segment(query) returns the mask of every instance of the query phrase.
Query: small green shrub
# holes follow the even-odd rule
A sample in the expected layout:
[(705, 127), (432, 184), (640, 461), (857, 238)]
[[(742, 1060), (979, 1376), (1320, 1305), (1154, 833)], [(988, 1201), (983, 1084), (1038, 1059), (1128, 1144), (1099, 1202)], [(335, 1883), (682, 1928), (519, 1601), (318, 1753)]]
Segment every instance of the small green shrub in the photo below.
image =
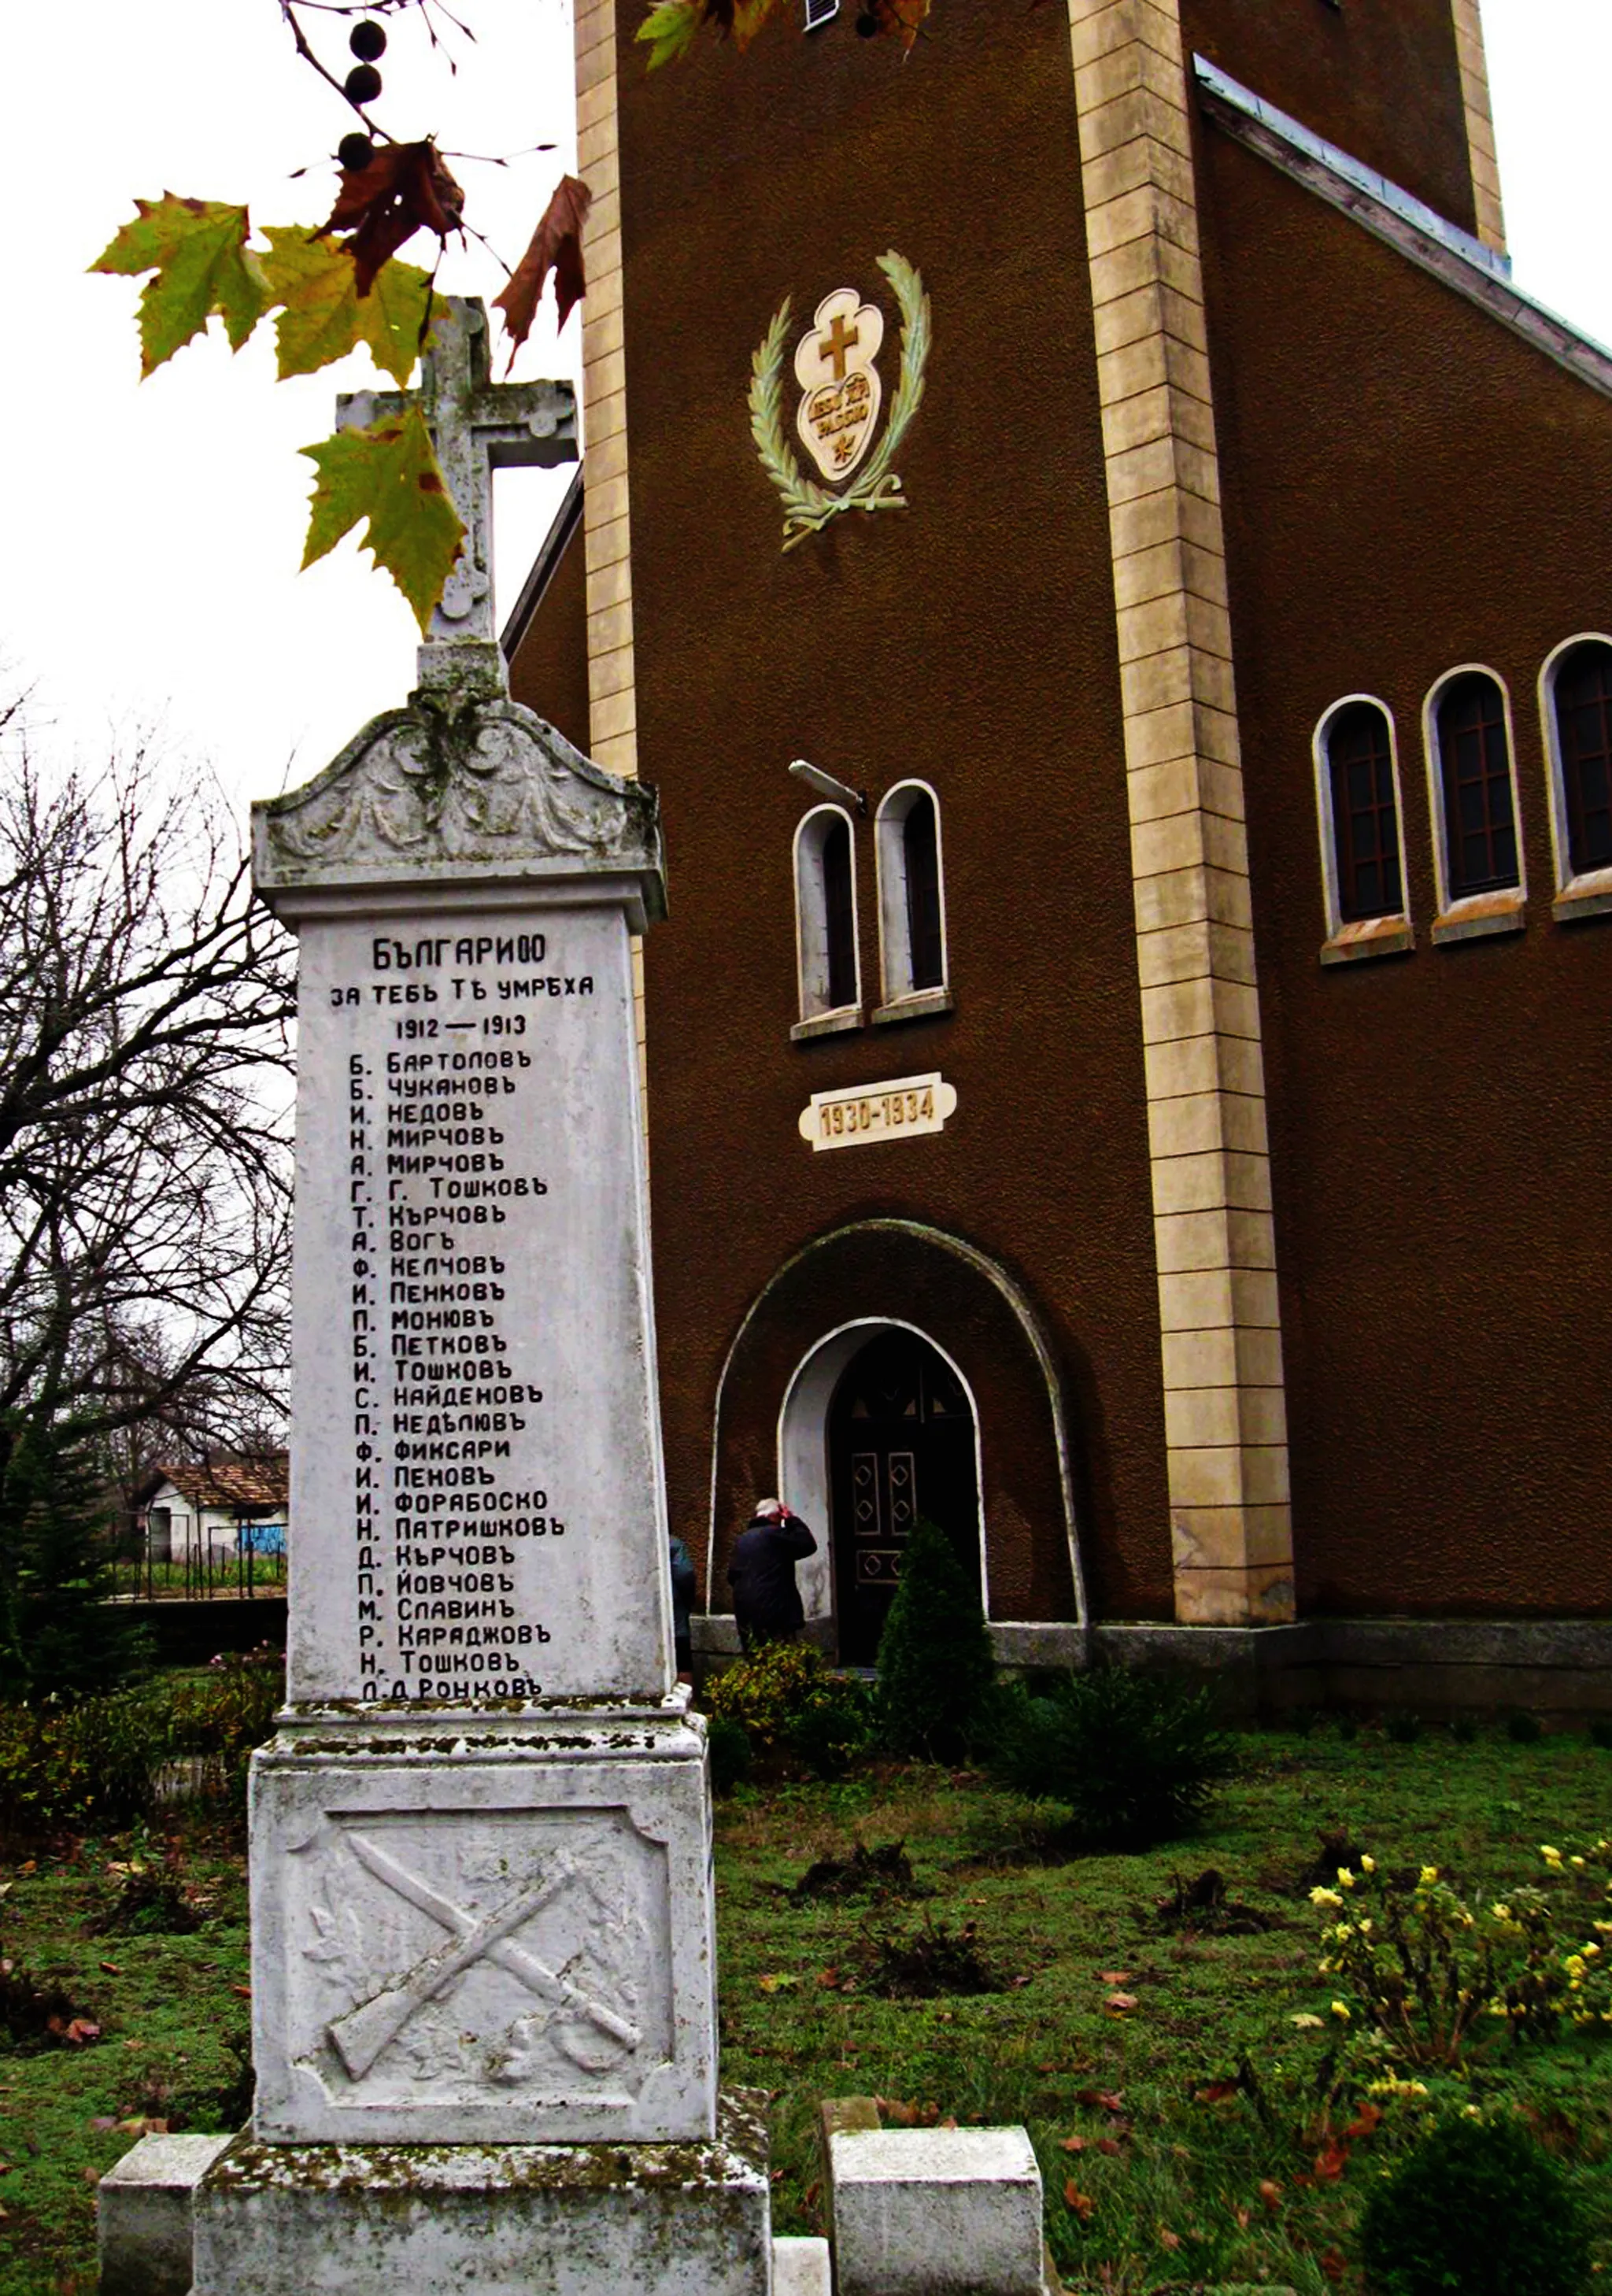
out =
[(921, 1516), (907, 1543), (898, 1587), (880, 1638), (877, 1657), (877, 1710), (881, 1734), (892, 1752), (947, 1761), (964, 1754), (976, 1736), (994, 1679), (994, 1664), (978, 1587), (968, 1575), (944, 1531)]
[(151, 1811), (155, 1773), (172, 1754), (171, 1719), (167, 1702), (157, 1690), (137, 1690), (62, 1705), (48, 1699), (30, 1704), (0, 1706), (0, 1833), (33, 1836), (61, 1824), (122, 1824)]
[(1518, 2122), (1461, 2118), (1443, 2122), (1370, 2194), (1362, 2223), (1361, 2251), (1372, 2287), (1382, 2296), (1581, 2296), (1587, 2284), (1589, 2252), (1572, 2189), (1560, 2168)]
[(1473, 1716), (1457, 1716), (1450, 1724), (1451, 1735), (1457, 1743), (1469, 1744), (1476, 1742), (1479, 1734), (1477, 1721)]
[(1086, 1846), (1139, 1850), (1186, 1833), (1203, 1816), (1216, 1783), (1235, 1767), (1232, 1741), (1216, 1725), (1208, 1692), (1178, 1678), (1113, 1668), (1060, 1677), (1049, 1695), (1035, 1695), (1017, 1682), (1002, 1685), (994, 1702), (987, 1761), (1002, 1781), (1032, 1798), (1061, 1804), (1069, 1810), (1071, 1832)]
[(1592, 1744), (1601, 1750), (1612, 1750), (1612, 1716), (1597, 1716), (1592, 1719), (1589, 1727), (1589, 1735)]
[(1420, 1717), (1414, 1713), (1402, 1710), (1391, 1713), (1387, 1719), (1386, 1727), (1387, 1736), (1392, 1742), (1407, 1745), (1419, 1742), (1423, 1734), (1423, 1726)]
[(1505, 1725), (1507, 1736), (1512, 1742), (1519, 1744), (1534, 1744), (1542, 1739), (1542, 1726), (1537, 1716), (1525, 1710), (1516, 1710), (1508, 1715)]
[(252, 1750), (272, 1735), (274, 1715), (283, 1696), (283, 1660), (279, 1652), (266, 1644), (251, 1653), (217, 1658), (203, 1680), (158, 1677), (136, 1688), (64, 1703), (52, 1699), (0, 1706), (0, 1833), (34, 1836), (62, 1825), (116, 1825), (151, 1815), (176, 1762), (194, 1761), (194, 1793), (244, 1800), (248, 1761)]
[(748, 1779), (753, 1763), (750, 1738), (741, 1724), (726, 1714), (715, 1714), (708, 1718), (707, 1737), (713, 1792), (723, 1796)]
[(754, 1751), (798, 1758), (822, 1776), (837, 1776), (870, 1744), (872, 1734), (871, 1703), (861, 1682), (834, 1673), (815, 1646), (797, 1643), (772, 1643), (710, 1679), (703, 1698), (709, 1717), (737, 1724)]
[(214, 1657), (204, 1678), (180, 1682), (172, 1693), (172, 1743), (175, 1755), (200, 1755), (214, 1766), (215, 1776), (231, 1800), (243, 1802), (250, 1754), (274, 1734), (274, 1718), (284, 1697), (284, 1659), (281, 1651), (266, 1643), (245, 1653), (225, 1652)]
[(1502, 1899), (1469, 1907), (1432, 1865), (1386, 1874), (1368, 1854), (1339, 1865), (1331, 1881), (1311, 1889), (1311, 1901), (1329, 1916), (1317, 1973), (1332, 1978), (1347, 1997), (1338, 2006), (1346, 2021), (1358, 2015), (1377, 2052), (1399, 2065), (1425, 2070), (1453, 2070), (1480, 2037), (1508, 2031), (1515, 2041), (1551, 2039), (1565, 2021), (1585, 2032), (1612, 2029), (1612, 1964), (1601, 1939), (1612, 1924), (1612, 1843), (1603, 1839), (1577, 1853), (1540, 1844), (1546, 1888), (1511, 1887)]

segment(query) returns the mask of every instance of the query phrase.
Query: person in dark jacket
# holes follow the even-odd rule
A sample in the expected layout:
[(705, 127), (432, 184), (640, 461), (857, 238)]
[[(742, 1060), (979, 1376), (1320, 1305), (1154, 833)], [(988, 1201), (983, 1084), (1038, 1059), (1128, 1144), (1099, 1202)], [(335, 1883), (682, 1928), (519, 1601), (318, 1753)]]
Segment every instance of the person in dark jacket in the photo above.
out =
[(684, 1542), (673, 1534), (669, 1540), (671, 1581), (676, 1670), (680, 1676), (691, 1674), (691, 1615), (697, 1583), (695, 1569)]
[(796, 1580), (796, 1563), (816, 1551), (816, 1540), (803, 1521), (775, 1497), (759, 1500), (751, 1521), (736, 1542), (727, 1572), (741, 1647), (747, 1654), (766, 1642), (791, 1640), (804, 1623), (804, 1607)]

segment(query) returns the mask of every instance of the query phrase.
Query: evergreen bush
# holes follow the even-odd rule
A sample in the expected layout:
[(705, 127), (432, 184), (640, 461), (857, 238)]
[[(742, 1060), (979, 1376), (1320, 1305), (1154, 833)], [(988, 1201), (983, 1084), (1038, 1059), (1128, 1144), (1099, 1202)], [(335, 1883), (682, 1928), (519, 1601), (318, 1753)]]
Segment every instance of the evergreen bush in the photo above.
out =
[(1589, 2253), (1574, 2193), (1562, 2169), (1518, 2121), (1462, 2118), (1444, 2121), (1370, 2194), (1362, 2222), (1361, 2248), (1370, 2283), (1379, 2296), (1580, 2296), (1588, 2284)]
[(986, 1761), (1001, 1781), (1032, 1799), (1060, 1804), (1069, 1811), (1068, 1833), (1085, 1847), (1139, 1850), (1188, 1833), (1205, 1813), (1215, 1784), (1235, 1767), (1232, 1740), (1217, 1726), (1208, 1691), (1181, 1680), (1115, 1667), (1060, 1677), (1046, 1694), (1035, 1694), (1018, 1681), (1002, 1685), (994, 1700)]
[(12, 1418), (0, 1442), (0, 1697), (71, 1699), (105, 1693), (149, 1672), (152, 1654), (147, 1631), (113, 1602), (113, 1556), (105, 1480), (89, 1446), (51, 1421)]
[(994, 1679), (994, 1663), (978, 1587), (960, 1562), (945, 1533), (926, 1518), (920, 1517), (904, 1550), (900, 1582), (883, 1629), (877, 1653), (876, 1702), (880, 1733), (892, 1752), (941, 1760), (955, 1759), (966, 1752), (977, 1736)]

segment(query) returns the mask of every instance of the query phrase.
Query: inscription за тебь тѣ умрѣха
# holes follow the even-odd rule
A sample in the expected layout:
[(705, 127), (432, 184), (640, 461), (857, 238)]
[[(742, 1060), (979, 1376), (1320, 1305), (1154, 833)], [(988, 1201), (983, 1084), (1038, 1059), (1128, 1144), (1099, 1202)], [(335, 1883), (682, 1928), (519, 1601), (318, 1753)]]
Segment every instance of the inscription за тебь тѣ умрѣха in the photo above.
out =
[[(308, 1279), (324, 1331), (343, 1332), (340, 1374), (323, 1342), (321, 1418), (341, 1398), (347, 1424), (316, 1447), (308, 1478), (323, 1480), (317, 1504), (350, 1518), (353, 1559), (345, 1633), (332, 1608), (314, 1630), (348, 1646), (348, 1695), (366, 1699), (528, 1698), (623, 1678), (599, 1643), (648, 1628), (599, 1547), (616, 1480), (610, 1387), (587, 1360), (589, 1335), (637, 1271), (618, 1262), (608, 1179), (625, 1111), (593, 1053), (620, 1017), (606, 1010), (627, 993), (621, 952), (585, 911), (530, 923), (432, 917), (430, 931), (386, 932), (359, 922), (331, 926), (305, 946), (302, 1057), (338, 1087), (303, 1104), (340, 1107), (340, 1155), (320, 1168), (311, 1138), (300, 1160), (299, 1249), (315, 1255)], [(343, 1455), (348, 1488), (332, 1488)]]

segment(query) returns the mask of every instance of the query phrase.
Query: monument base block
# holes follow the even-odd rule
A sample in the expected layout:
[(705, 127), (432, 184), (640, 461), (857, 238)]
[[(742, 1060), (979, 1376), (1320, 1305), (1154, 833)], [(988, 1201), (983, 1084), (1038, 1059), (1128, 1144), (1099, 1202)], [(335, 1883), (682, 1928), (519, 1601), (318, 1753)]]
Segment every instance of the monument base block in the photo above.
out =
[(601, 1700), (584, 1710), (518, 1705), (478, 1710), (403, 1707), (342, 1713), (292, 1709), (252, 1765), (252, 1835), (256, 2135), (282, 2145), (679, 2144), (711, 2139), (716, 2108), (709, 1804), (703, 1732), (680, 1690), (658, 1705)]
[(456, 2296), (770, 2296), (773, 2259), (765, 2125), (747, 2095), (724, 2095), (716, 2141), (671, 2145), (281, 2145), (239, 2139), (210, 2169), (194, 2191), (192, 2296), (399, 2296), (399, 2292), (452, 2289)]

